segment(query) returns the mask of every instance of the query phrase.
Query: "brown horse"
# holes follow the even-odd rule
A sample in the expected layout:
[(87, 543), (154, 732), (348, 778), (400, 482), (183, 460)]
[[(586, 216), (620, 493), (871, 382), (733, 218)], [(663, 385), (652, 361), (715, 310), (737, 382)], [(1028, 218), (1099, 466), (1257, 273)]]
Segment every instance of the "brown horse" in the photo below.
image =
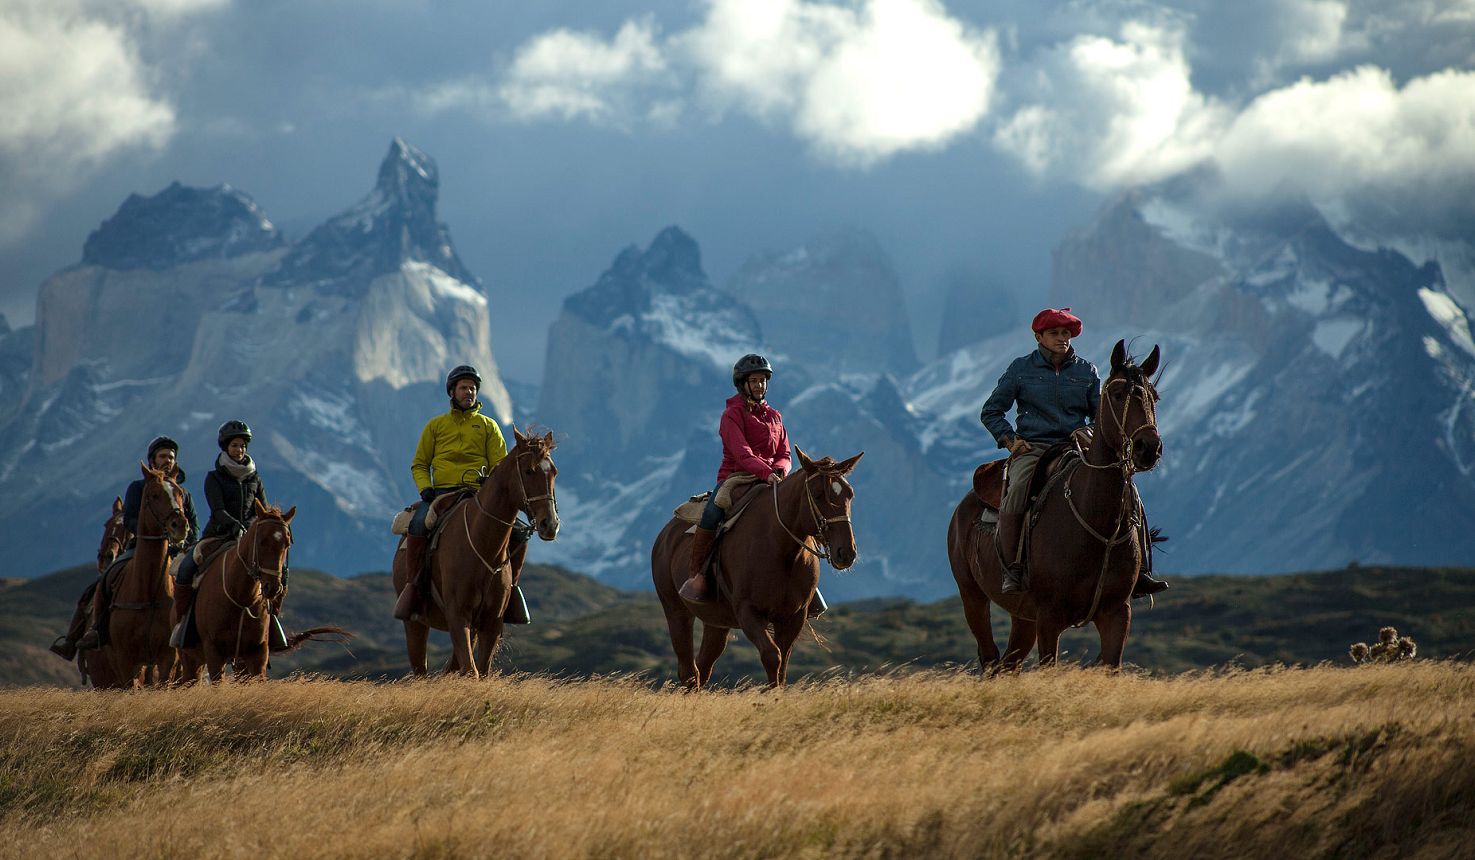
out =
[[(845, 478), (865, 452), (838, 463), (827, 457), (816, 462), (795, 447), (801, 469), (774, 486), (759, 486), (746, 512), (717, 544), (720, 602), (692, 604), (679, 597), (679, 588), (687, 577), (691, 547), (689, 523), (673, 518), (661, 531), (652, 548), (652, 578), (664, 611), (682, 684), (693, 690), (705, 686), (733, 628), (740, 628), (759, 651), (771, 687), (784, 686), (790, 653), (806, 622), (807, 610), (818, 584), (821, 558), (828, 558), (837, 571), (849, 568), (858, 556), (850, 517), (853, 489)], [(702, 620), (703, 630), (699, 653), (693, 655), (694, 620)]]
[[(110, 514), (104, 525), (102, 537), (97, 553), (97, 566), (100, 577), (105, 573), (133, 537), (123, 521), (123, 503), (121, 498), (115, 498)], [(96, 650), (76, 651), (75, 660), (83, 679), (96, 688), (107, 688), (115, 686), (108, 659)], [(82, 636), (92, 616), (95, 593), (100, 584), (100, 579), (91, 582), (78, 601), (69, 626), (69, 633), (64, 639), (74, 642)]]
[[(253, 501), (256, 513), (243, 535), (218, 553), (200, 576), (194, 603), (194, 622), (199, 641), (180, 650), (181, 664), (180, 682), (189, 683), (197, 680), (202, 664), (212, 682), (221, 682), (225, 664), (230, 663), (237, 678), (248, 680), (267, 678), (271, 615), (279, 614), (288, 590), (284, 577), (288, 551), (294, 540), (290, 524), (296, 513), (295, 506), (284, 512), (278, 507), (266, 507), (257, 499)], [(318, 627), (288, 636), (284, 653), (325, 632), (350, 639), (352, 635), (337, 627)]]
[[(410, 665), (414, 675), (425, 675), (428, 670), (426, 652), (429, 628), (449, 631), (454, 655), (447, 668), (478, 678), (488, 672), (503, 631), (503, 619), (517, 571), (509, 557), (508, 546), (515, 516), (522, 511), (543, 541), (555, 540), (560, 527), (553, 487), (557, 470), (550, 453), (556, 445), (551, 431), (544, 436), (523, 435), (514, 425), (515, 447), (495, 466), (476, 492), (439, 514), (437, 546), (428, 565), (433, 598), (428, 601), (422, 617), (403, 622)], [(409, 585), (402, 540), (392, 563), (392, 578), (397, 594)]]
[[(972, 490), (957, 505), (948, 530), (949, 559), (960, 593), (966, 620), (978, 643), (978, 658), (985, 671), (1017, 668), (1037, 643), (1042, 666), (1057, 660), (1059, 635), (1067, 628), (1094, 622), (1101, 641), (1100, 665), (1120, 667), (1131, 620), (1130, 597), (1146, 551), (1132, 475), (1155, 467), (1164, 450), (1155, 423), (1156, 390), (1151, 380), (1161, 358), (1156, 346), (1139, 367), (1127, 353), (1124, 341), (1118, 341), (1111, 355), (1111, 372), (1104, 384), (1093, 438), (1077, 468), (1064, 480), (1051, 485), (1030, 516), (1038, 516), (1027, 541), (1028, 592), (1001, 594), (1003, 570), (994, 530), (979, 523), (985, 505)], [(1002, 659), (993, 638), (990, 614), (991, 599), (1011, 614), (1011, 633)]]
[(112, 605), (108, 628), (108, 645), (88, 660), (106, 660), (111, 677), (109, 686), (141, 686), (145, 683), (164, 684), (175, 666), (175, 653), (168, 643), (171, 627), (173, 584), (168, 574), (169, 561), (168, 544), (184, 540), (188, 532), (189, 524), (182, 507), (184, 492), (169, 475), (140, 463), (144, 481), (141, 499), (136, 549), (133, 556), (125, 562), (110, 590)]

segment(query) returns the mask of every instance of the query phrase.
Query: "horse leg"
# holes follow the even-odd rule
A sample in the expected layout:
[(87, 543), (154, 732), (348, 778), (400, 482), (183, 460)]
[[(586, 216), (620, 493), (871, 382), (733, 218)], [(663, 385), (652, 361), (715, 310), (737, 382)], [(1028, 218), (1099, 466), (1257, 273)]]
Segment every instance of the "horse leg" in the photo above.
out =
[(1064, 629), (1063, 625), (1053, 619), (1042, 618), (1037, 620), (1037, 640), (1039, 652), (1039, 663), (1041, 667), (1052, 665), (1057, 661), (1058, 653), (1059, 638)]
[[(669, 605), (663, 607), (669, 634), (678, 666), (680, 683), (688, 689), (696, 690), (702, 686), (703, 680), (700, 671), (701, 666), (693, 656), (693, 646), (694, 617), (683, 606)], [(704, 626), (703, 655), (707, 646), (706, 629)]]
[(473, 658), (471, 643), (472, 631), (469, 622), (459, 617), (447, 616), (447, 624), (457, 668), (460, 673), (475, 678), (479, 677)]
[(701, 646), (696, 659), (696, 687), (705, 688), (709, 683), (715, 663), (724, 651), (731, 631), (727, 628), (713, 626), (703, 623)]
[(1132, 612), (1130, 602), (1125, 601), (1118, 606), (1102, 608), (1097, 614), (1094, 622), (1100, 638), (1101, 651), (1098, 663), (1118, 670), (1121, 666), (1126, 639), (1130, 628)]
[(427, 654), (429, 626), (419, 622), (407, 620), (403, 622), (407, 652), (411, 670), (415, 676), (422, 677), (428, 673)]
[(985, 673), (992, 673), (1001, 658), (993, 636), (991, 620), (991, 601), (969, 574), (958, 577), (955, 573), (966, 622), (977, 643), (977, 653), (981, 670)]
[(778, 686), (784, 686), (787, 682), (787, 670), (791, 653), (797, 639), (804, 627), (806, 619), (806, 613), (802, 611), (789, 618), (781, 620), (774, 625), (774, 639), (779, 653), (780, 661), (778, 673)]
[(779, 671), (782, 661), (778, 647), (769, 631), (766, 623), (748, 606), (743, 606), (738, 613), (738, 620), (745, 634), (756, 647), (768, 677), (770, 687), (779, 687)]
[(1017, 670), (1034, 647), (1038, 634), (1036, 621), (1011, 615), (1011, 627), (1005, 652), (1000, 665), (1001, 669), (1007, 671)]
[(503, 631), (504, 624), (501, 618), (501, 613), (495, 613), (495, 618), (491, 619), (487, 626), (478, 632), (475, 653), (476, 668), (483, 677), (491, 673), (492, 661), (498, 648)]

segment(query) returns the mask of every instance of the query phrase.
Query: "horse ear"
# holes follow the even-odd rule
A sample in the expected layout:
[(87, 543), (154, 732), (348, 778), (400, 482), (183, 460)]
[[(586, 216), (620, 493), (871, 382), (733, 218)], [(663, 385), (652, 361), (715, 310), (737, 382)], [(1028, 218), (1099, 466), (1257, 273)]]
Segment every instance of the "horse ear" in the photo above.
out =
[(1111, 367), (1113, 371), (1118, 370), (1124, 366), (1127, 354), (1124, 340), (1119, 340), (1114, 347), (1111, 356)]
[(255, 512), (259, 515), (265, 513), (267, 509), (265, 507), (262, 503), (259, 497), (253, 497), (253, 504)]
[(841, 462), (838, 467), (839, 474), (844, 475), (849, 474), (864, 455), (864, 450), (853, 457)]
[(527, 437), (523, 435), (521, 431), (519, 431), (514, 422), (511, 426), (515, 440), (519, 444), (527, 441)]
[(139, 463), (141, 471), (143, 478), (147, 479), (152, 476), (149, 467), (141, 460)]
[(116, 497), (112, 508), (114, 515), (121, 513), (124, 506), (121, 497)]
[(551, 430), (546, 433), (543, 441), (544, 441), (550, 449), (554, 443), (554, 438)]
[(296, 508), (294, 504), (283, 516), (283, 522), (290, 523), (296, 512)]
[(797, 458), (802, 468), (807, 471), (811, 468), (813, 461), (795, 444), (794, 449)]
[(1154, 375), (1158, 368), (1160, 357), (1160, 349), (1158, 345), (1155, 345), (1151, 352), (1141, 365), (1140, 367), (1145, 377), (1150, 378)]

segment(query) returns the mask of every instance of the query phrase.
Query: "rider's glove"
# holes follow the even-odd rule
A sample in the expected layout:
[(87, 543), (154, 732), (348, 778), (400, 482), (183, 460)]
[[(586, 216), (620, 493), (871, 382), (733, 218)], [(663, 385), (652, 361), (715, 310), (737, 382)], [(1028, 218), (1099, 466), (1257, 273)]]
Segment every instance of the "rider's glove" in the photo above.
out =
[(1007, 449), (1011, 455), (1018, 455), (1026, 453), (1032, 450), (1031, 444), (1026, 440), (1018, 436), (1014, 436), (1007, 444)]
[(420, 492), (420, 499), (428, 505), (435, 497), (434, 488), (426, 488)]

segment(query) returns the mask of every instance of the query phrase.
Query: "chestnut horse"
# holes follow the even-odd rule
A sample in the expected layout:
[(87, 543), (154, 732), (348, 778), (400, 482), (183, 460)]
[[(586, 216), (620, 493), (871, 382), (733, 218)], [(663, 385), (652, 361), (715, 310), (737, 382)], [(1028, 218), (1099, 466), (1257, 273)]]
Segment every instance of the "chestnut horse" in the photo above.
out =
[(169, 563), (168, 544), (185, 540), (189, 525), (183, 510), (183, 491), (168, 474), (139, 463), (144, 479), (141, 500), (136, 550), (124, 564), (108, 596), (112, 602), (108, 631), (108, 645), (87, 660), (105, 660), (110, 677), (106, 686), (141, 686), (145, 683), (164, 684), (175, 667), (175, 652), (169, 645), (173, 584), (168, 574)]
[[(845, 570), (855, 563), (857, 552), (850, 516), (854, 490), (845, 478), (865, 452), (838, 463), (828, 457), (814, 461), (795, 446), (795, 452), (802, 468), (775, 485), (758, 486), (747, 510), (716, 546), (720, 600), (708, 603), (691, 603), (679, 597), (679, 589), (688, 576), (691, 547), (690, 523), (674, 518), (661, 530), (652, 548), (652, 578), (665, 614), (682, 685), (696, 690), (708, 684), (715, 662), (724, 650), (731, 628), (740, 628), (757, 648), (771, 687), (784, 686), (790, 653), (805, 624), (808, 607), (818, 585), (821, 558), (828, 558), (836, 570)], [(700, 652), (693, 654), (694, 619), (703, 621)]]
[[(284, 579), (288, 551), (294, 540), (290, 524), (296, 513), (295, 506), (284, 512), (277, 506), (265, 507), (259, 499), (253, 499), (255, 515), (243, 535), (214, 557), (199, 578), (194, 601), (194, 622), (199, 641), (180, 649), (182, 683), (196, 682), (202, 664), (214, 684), (222, 680), (224, 666), (229, 663), (238, 679), (267, 679), (271, 615), (280, 614), (288, 589)], [(327, 632), (347, 639), (353, 636), (337, 627), (317, 627), (288, 637), (284, 653)]]
[[(427, 642), (430, 628), (449, 631), (454, 654), (447, 668), (476, 678), (488, 673), (503, 631), (503, 619), (517, 571), (509, 558), (508, 545), (515, 518), (522, 511), (543, 541), (555, 540), (560, 527), (554, 491), (557, 469), (550, 454), (555, 445), (553, 435), (524, 435), (514, 426), (515, 447), (492, 470), (474, 494), (438, 514), (438, 543), (428, 565), (433, 597), (427, 602), (422, 616), (403, 622), (411, 671), (419, 677), (427, 674)], [(392, 563), (392, 579), (397, 594), (409, 585), (402, 540)]]
[[(1120, 668), (1131, 619), (1130, 597), (1146, 551), (1132, 474), (1152, 469), (1162, 457), (1162, 442), (1155, 425), (1156, 390), (1151, 380), (1161, 358), (1156, 346), (1139, 367), (1127, 353), (1124, 341), (1118, 341), (1111, 355), (1111, 372), (1104, 383), (1093, 438), (1078, 466), (1065, 480), (1053, 483), (1030, 515), (1036, 518), (1026, 546), (1028, 571), (1026, 593), (1001, 594), (1002, 564), (993, 529), (980, 525), (983, 503), (971, 489), (956, 508), (948, 530), (949, 561), (960, 592), (966, 621), (978, 643), (978, 658), (985, 671), (1017, 668), (1037, 643), (1041, 666), (1057, 660), (1059, 635), (1067, 628), (1094, 622), (1100, 638), (1099, 664)], [(993, 638), (990, 614), (991, 599), (1011, 614), (1011, 633), (1002, 659)]]
[[(116, 497), (109, 516), (104, 525), (102, 538), (97, 553), (97, 568), (100, 578), (114, 562), (133, 537), (124, 523), (122, 498)], [(76, 653), (76, 664), (84, 680), (99, 689), (115, 686), (105, 646), (100, 650), (83, 650)], [(95, 591), (100, 585), (100, 579), (94, 581), (85, 591), (78, 603), (70, 624), (71, 637), (73, 641), (81, 636), (92, 616)]]

